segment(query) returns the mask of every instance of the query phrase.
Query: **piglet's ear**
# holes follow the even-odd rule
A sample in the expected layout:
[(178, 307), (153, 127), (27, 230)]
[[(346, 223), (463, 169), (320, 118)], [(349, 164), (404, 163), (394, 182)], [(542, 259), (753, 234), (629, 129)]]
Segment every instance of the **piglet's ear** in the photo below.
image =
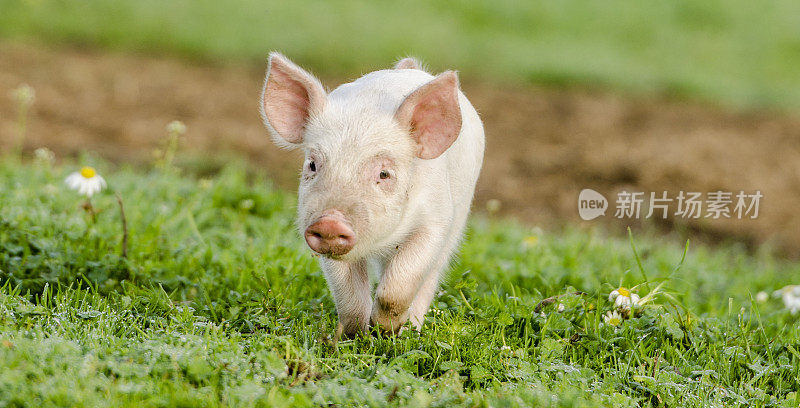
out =
[(303, 142), (303, 133), (309, 117), (323, 108), (327, 99), (326, 93), (320, 82), (312, 75), (301, 68), (279, 53), (273, 52), (269, 58), (269, 66), (262, 94), (261, 105), (262, 118), (277, 144), (283, 147), (290, 147)]
[(458, 97), (458, 79), (456, 73), (452, 71), (448, 71), (439, 75), (407, 96), (395, 113), (395, 118), (400, 125), (409, 129), (412, 137), (418, 146), (417, 157), (424, 159), (433, 159), (439, 156), (450, 147), (457, 138), (461, 130), (462, 120)]

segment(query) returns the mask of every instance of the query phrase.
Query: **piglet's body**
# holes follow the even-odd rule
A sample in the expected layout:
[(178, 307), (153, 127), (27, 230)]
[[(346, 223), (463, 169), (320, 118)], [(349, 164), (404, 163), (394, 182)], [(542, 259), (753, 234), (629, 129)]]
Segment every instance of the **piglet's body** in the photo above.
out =
[[(320, 262), (336, 304), (341, 329), (346, 335), (368, 330), (370, 325), (394, 332), (409, 320), (417, 328), (421, 327), (442, 275), (461, 239), (483, 159), (484, 133), (478, 114), (459, 88), (455, 72), (446, 72), (435, 77), (423, 71), (413, 59), (402, 60), (392, 69), (372, 72), (327, 94), (318, 80), (279, 54), (272, 54), (262, 99), (262, 113), (266, 124), (278, 145), (303, 148), (306, 156), (298, 194), (298, 225), (310, 248), (322, 255)], [(379, 274), (379, 280), (373, 300), (368, 271), (371, 267)]]

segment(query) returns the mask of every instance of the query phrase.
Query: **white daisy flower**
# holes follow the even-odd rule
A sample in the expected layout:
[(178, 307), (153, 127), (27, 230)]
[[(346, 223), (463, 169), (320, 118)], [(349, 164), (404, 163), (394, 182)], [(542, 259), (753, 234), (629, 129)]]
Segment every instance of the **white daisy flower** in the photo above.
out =
[(186, 133), (186, 126), (183, 122), (175, 120), (169, 123), (166, 128), (167, 128), (168, 133), (173, 134), (182, 135)]
[(622, 311), (629, 311), (633, 307), (635, 307), (639, 305), (640, 298), (639, 295), (630, 292), (630, 290), (624, 287), (620, 287), (610, 293), (609, 297), (609, 301), (613, 301), (616, 308)]
[(793, 314), (800, 312), (800, 285), (788, 285), (774, 292), (774, 296), (780, 296), (782, 299), (785, 307)]
[(620, 313), (615, 310), (616, 311), (611, 311), (607, 312), (604, 316), (604, 322), (612, 326), (617, 327), (622, 323), (623, 319), (623, 318), (620, 314)]
[(90, 197), (101, 190), (106, 187), (106, 181), (98, 174), (94, 168), (90, 167), (84, 167), (79, 171), (71, 174), (64, 180), (70, 189), (77, 190), (81, 194)]
[(34, 157), (36, 161), (50, 165), (52, 165), (55, 160), (55, 154), (49, 149), (45, 147), (39, 147), (34, 152)]
[(768, 301), (769, 297), (769, 296), (766, 291), (761, 291), (757, 293), (756, 297), (756, 301), (759, 303), (765, 303)]

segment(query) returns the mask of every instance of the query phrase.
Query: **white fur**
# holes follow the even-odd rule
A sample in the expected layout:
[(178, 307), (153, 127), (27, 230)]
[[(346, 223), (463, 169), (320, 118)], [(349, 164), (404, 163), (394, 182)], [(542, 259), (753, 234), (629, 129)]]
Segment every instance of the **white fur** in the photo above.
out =
[[(438, 286), (439, 281), (462, 237), (483, 158), (484, 148), (484, 130), (478, 114), (460, 90), (458, 96), (462, 122), (459, 136), (445, 152), (434, 159), (425, 160), (415, 157), (417, 148), (409, 133), (396, 122), (393, 115), (407, 95), (433, 79), (432, 75), (418, 69), (389, 69), (370, 73), (353, 82), (342, 85), (329, 94), (323, 108), (307, 121), (302, 146), (307, 155), (298, 196), (298, 226), (301, 232), (318, 218), (323, 211), (334, 208), (344, 213), (356, 233), (356, 243), (352, 250), (338, 259), (322, 258), (321, 265), (335, 300), (342, 330), (348, 334), (367, 330), (370, 324), (393, 332), (410, 319), (415, 328), (420, 328)], [(378, 156), (392, 163), (393, 188), (384, 190), (369, 179), (370, 169)], [(366, 265), (378, 265), (380, 279), (372, 301)], [(319, 170), (312, 174), (308, 169), (309, 160), (314, 160)]]

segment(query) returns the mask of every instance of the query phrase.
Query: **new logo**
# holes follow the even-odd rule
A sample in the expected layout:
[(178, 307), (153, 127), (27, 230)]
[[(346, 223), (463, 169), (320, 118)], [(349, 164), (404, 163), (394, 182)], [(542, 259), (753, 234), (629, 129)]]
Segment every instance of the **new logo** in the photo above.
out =
[(579, 193), (578, 204), (579, 216), (584, 220), (592, 220), (600, 216), (604, 215), (608, 207), (608, 201), (603, 195), (591, 189), (584, 189)]

